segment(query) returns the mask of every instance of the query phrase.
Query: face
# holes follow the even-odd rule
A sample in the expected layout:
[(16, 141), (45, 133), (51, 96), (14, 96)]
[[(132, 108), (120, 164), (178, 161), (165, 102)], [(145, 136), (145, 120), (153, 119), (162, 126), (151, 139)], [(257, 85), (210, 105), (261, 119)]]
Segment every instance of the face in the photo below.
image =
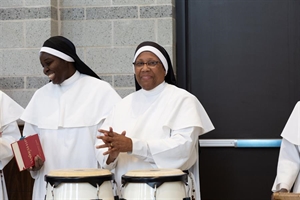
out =
[(41, 52), (40, 56), (40, 60), (41, 64), (43, 67), (43, 71), (45, 75), (49, 77), (53, 84), (60, 84), (65, 80), (72, 76), (75, 72), (76, 71), (74, 66), (73, 63), (65, 61), (57, 57), (47, 53), (43, 52)]
[[(151, 90), (153, 89), (164, 81), (165, 75), (165, 70), (161, 62), (160, 62), (155, 66), (149, 67), (149, 66), (145, 64), (141, 67), (134, 67), (135, 71), (135, 76), (137, 81), (142, 88), (146, 90)], [(140, 62), (147, 63), (153, 61), (160, 61), (158, 57), (154, 54), (151, 52), (145, 51), (140, 54), (135, 61), (136, 62)]]

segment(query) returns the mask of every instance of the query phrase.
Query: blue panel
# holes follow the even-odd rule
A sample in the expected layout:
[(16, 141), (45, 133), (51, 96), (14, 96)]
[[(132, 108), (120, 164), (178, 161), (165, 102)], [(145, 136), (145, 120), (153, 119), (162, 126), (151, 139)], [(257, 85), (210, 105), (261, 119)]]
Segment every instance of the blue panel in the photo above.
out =
[(234, 147), (241, 148), (253, 148), (258, 147), (256, 148), (263, 147), (269, 148), (274, 147), (280, 147), (281, 143), (281, 139), (247, 139), (249, 140), (245, 139), (247, 140), (236, 140), (236, 146)]

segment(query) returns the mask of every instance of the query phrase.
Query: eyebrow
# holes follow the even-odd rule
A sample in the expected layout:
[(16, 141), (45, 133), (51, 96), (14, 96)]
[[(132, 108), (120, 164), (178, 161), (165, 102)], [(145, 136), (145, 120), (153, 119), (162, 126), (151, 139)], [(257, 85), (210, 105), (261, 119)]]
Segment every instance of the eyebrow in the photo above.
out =
[(43, 59), (44, 61), (51, 60), (51, 58), (50, 58), (46, 57), (48, 58)]
[[(151, 59), (145, 59), (146, 60), (148, 61), (146, 62), (151, 61), (161, 61), (159, 59), (157, 60), (153, 58), (149, 58)], [(138, 61), (143, 61), (144, 63), (144, 59), (140, 59), (135, 60)]]

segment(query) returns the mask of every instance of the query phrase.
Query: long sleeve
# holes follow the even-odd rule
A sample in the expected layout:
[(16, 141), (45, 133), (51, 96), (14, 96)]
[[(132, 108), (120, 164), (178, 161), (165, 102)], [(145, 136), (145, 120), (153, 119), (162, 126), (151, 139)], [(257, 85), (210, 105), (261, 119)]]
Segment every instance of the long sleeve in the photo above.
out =
[(281, 188), (285, 188), (289, 190), (291, 189), (298, 175), (300, 167), (300, 162), (299, 151), (298, 146), (291, 143), (288, 140), (284, 139), (282, 141), (278, 162), (277, 171), (277, 176), (273, 186), (272, 191), (275, 192), (281, 189)]
[(19, 128), (16, 122), (14, 121), (2, 127), (0, 132), (2, 132), (0, 139), (0, 169), (3, 169), (5, 166), (11, 159), (13, 157), (13, 153), (11, 149), (11, 143), (12, 143), (18, 140), (20, 137), (21, 136)]
[(196, 153), (195, 145), (197, 145), (200, 128), (189, 127), (183, 129), (171, 131), (169, 138), (163, 139), (156, 139), (149, 141), (145, 141), (137, 139), (133, 139), (133, 149), (132, 154), (140, 159), (150, 163), (154, 163), (160, 168), (172, 168), (189, 169), (195, 162), (197, 158)]

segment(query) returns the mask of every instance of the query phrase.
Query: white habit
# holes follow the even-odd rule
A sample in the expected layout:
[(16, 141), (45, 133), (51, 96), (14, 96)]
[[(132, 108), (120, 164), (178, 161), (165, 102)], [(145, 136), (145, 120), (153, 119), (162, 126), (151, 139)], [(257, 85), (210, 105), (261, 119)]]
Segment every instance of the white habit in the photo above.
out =
[(277, 174), (272, 190), (274, 193), (282, 188), (286, 188), (290, 191), (293, 185), (294, 185), (292, 192), (296, 193), (300, 193), (300, 179), (299, 175), (300, 165), (300, 102), (297, 103), (290, 116), (285, 126), (281, 135), (283, 137), (280, 149), (279, 160), (278, 158)]
[(31, 176), (35, 179), (33, 193), (33, 200), (44, 200), (46, 192), (46, 183), (43, 178), (52, 170), (59, 169), (90, 168), (98, 168), (98, 163), (95, 154), (95, 142), (98, 129), (113, 107), (121, 98), (108, 83), (87, 75), (81, 74), (77, 70), (74, 75), (59, 85), (51, 83), (49, 83), (40, 89), (36, 91), (20, 119), (25, 120), (24, 135), (32, 135), (38, 132), (45, 155), (46, 160), (42, 168), (38, 171), (31, 172)]
[[(115, 161), (109, 165), (106, 165), (106, 160), (108, 156), (103, 156), (103, 152), (108, 150), (106, 148), (97, 150), (97, 157), (102, 168), (114, 169), (115, 178), (119, 187), (121, 184), (121, 176), (127, 172), (132, 170), (158, 168), (175, 168), (183, 170), (188, 170), (194, 174), (196, 180), (197, 200), (199, 200), (200, 194), (198, 159), (198, 136), (208, 132), (214, 129), (214, 127), (201, 104), (196, 97), (184, 90), (164, 82), (151, 91), (147, 91), (142, 89), (129, 95), (116, 105), (112, 112), (107, 118), (101, 128), (107, 130), (112, 127), (114, 131), (120, 133), (126, 130), (126, 136), (132, 139), (133, 145), (133, 150), (129, 153), (121, 153)], [(97, 142), (101, 144), (102, 140)]]
[(24, 109), (13, 100), (11, 98), (1, 91), (0, 92), (0, 199), (2, 200), (6, 200), (8, 199), (7, 194), (4, 177), (3, 170), (2, 172), (3, 169), (6, 165), (13, 157), (13, 153), (11, 149), (11, 143), (12, 143), (18, 140), (21, 136), (17, 121), (21, 115)]

